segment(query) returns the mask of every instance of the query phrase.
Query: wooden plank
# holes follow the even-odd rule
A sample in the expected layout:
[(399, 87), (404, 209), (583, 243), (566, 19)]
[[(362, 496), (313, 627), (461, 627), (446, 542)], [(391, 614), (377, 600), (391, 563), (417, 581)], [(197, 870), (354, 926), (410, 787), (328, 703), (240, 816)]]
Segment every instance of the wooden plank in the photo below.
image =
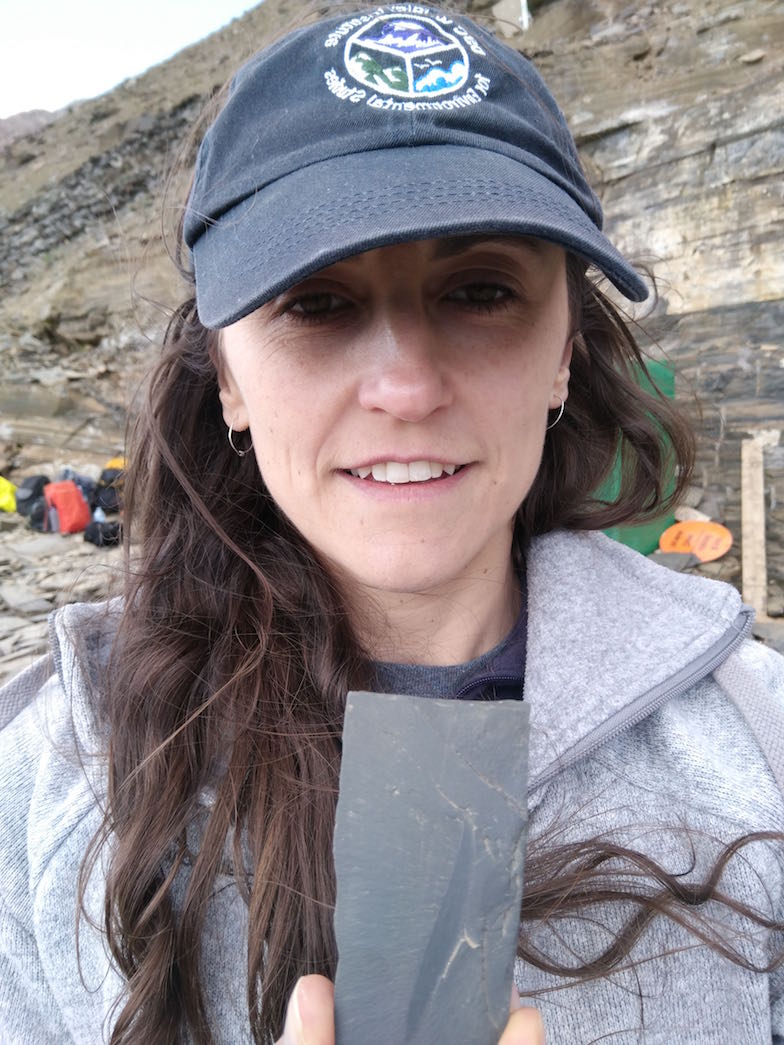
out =
[(742, 520), (742, 592), (744, 601), (755, 609), (758, 619), (767, 619), (767, 567), (766, 563), (763, 443), (755, 439), (744, 439), (741, 444), (741, 498)]

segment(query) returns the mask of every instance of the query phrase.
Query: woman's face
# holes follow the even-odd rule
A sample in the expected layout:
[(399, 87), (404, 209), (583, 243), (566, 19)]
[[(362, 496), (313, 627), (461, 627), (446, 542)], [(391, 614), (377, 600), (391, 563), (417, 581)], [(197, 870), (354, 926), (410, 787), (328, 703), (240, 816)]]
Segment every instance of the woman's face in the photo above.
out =
[(509, 569), (513, 516), (529, 490), (539, 466), (548, 414), (566, 395), (572, 344), (564, 250), (535, 239), (486, 236), (424, 240), (372, 250), (320, 271), (222, 332), (221, 397), (225, 419), (238, 433), (249, 427), (256, 458), (269, 492), (294, 525), (343, 578), (377, 592), (436, 592), (464, 579), (503, 577)]

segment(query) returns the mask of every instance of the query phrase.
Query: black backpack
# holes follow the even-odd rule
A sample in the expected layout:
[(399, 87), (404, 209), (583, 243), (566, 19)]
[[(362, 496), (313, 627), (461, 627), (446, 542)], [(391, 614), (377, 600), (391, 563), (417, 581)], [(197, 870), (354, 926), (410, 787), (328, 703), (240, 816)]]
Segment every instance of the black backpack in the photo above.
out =
[(91, 521), (86, 527), (84, 533), (84, 540), (93, 544), (99, 547), (110, 546), (115, 546), (121, 543), (122, 537), (122, 532), (121, 523), (117, 521), (108, 521), (104, 522), (96, 521)]
[(100, 507), (106, 514), (118, 513), (122, 507), (122, 489), (124, 477), (123, 469), (106, 468), (101, 473), (92, 502), (94, 507)]
[(16, 509), (19, 514), (29, 518), (34, 504), (43, 497), (43, 489), (50, 481), (49, 477), (42, 475), (35, 475), (24, 478), (15, 491), (16, 503)]

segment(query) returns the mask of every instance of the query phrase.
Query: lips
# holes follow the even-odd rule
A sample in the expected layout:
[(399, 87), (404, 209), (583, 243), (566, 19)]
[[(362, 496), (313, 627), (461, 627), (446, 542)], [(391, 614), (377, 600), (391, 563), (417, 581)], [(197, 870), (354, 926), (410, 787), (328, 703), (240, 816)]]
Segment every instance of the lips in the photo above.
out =
[(406, 463), (394, 461), (379, 462), (369, 465), (348, 469), (349, 474), (361, 479), (394, 485), (420, 482), (424, 482), (455, 474), (462, 466), (453, 464), (422, 459)]

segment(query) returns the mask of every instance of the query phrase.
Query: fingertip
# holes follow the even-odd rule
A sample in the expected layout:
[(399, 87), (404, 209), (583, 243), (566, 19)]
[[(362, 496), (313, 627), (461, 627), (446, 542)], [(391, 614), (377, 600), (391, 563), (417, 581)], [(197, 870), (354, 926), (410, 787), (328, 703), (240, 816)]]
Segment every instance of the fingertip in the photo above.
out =
[(511, 1013), (510, 1018), (499, 1045), (545, 1045), (545, 1036), (544, 1025), (540, 1013), (536, 1009), (529, 1007), (522, 1007)]
[(295, 1021), (299, 1028), (300, 1041), (309, 1045), (334, 1045), (334, 1020), (333, 1016), (334, 996), (334, 987), (331, 981), (322, 975), (312, 974), (298, 979), (292, 997), (292, 1002), (295, 1013)]
[(334, 1001), (334, 985), (330, 980), (323, 976), (316, 974), (312, 974), (300, 978), (297, 982), (295, 989), (300, 1014), (305, 1018), (314, 1015), (321, 1016), (325, 1006), (331, 1006)]

